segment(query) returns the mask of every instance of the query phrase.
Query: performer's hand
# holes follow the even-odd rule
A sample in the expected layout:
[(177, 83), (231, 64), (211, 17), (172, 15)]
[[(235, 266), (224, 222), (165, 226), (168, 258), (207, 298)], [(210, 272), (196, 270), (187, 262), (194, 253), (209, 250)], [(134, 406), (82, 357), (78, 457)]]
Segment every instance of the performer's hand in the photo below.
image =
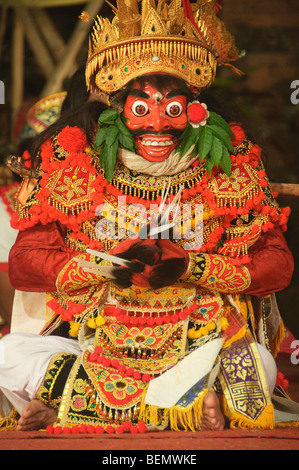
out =
[(184, 250), (178, 247), (169, 240), (153, 240), (151, 239), (141, 240), (137, 238), (124, 241), (110, 251), (111, 254), (120, 256), (121, 258), (132, 261), (133, 265), (129, 268), (119, 267), (115, 267), (113, 274), (117, 284), (123, 287), (128, 287), (133, 284), (142, 287), (149, 287), (156, 289), (170, 285), (176, 282), (183, 274), (186, 271), (189, 257), (188, 253)]

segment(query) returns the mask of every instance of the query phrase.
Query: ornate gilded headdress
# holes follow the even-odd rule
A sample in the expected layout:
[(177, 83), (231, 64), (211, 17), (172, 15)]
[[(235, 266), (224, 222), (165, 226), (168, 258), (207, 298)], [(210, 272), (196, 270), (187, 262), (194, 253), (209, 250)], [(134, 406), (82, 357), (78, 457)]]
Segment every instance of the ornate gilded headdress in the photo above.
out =
[(239, 52), (234, 43), (234, 39), (227, 31), (222, 22), (217, 16), (217, 10), (218, 0), (199, 0), (191, 6), (189, 0), (117, 0), (117, 8), (111, 5), (115, 15), (111, 23), (108, 18), (97, 17), (90, 40), (86, 72), (87, 85), (89, 90), (98, 94), (109, 95), (125, 86), (130, 80), (144, 74), (153, 73), (166, 73), (182, 79), (192, 86), (203, 88), (210, 86), (215, 77), (217, 65), (228, 64), (239, 57)]

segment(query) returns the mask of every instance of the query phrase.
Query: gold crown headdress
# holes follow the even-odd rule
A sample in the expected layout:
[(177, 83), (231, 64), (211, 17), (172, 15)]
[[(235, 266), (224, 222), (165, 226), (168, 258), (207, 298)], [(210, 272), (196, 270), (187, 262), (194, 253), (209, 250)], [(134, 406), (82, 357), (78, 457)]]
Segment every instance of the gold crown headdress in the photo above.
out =
[[(90, 40), (86, 72), (87, 85), (89, 90), (98, 94), (109, 95), (125, 86), (130, 80), (142, 75), (150, 73), (166, 73), (182, 79), (191, 86), (202, 88), (210, 86), (215, 77), (217, 65), (224, 63), (228, 64), (239, 57), (239, 52), (235, 46), (233, 37), (227, 32), (222, 22), (217, 16), (216, 0), (199, 0), (191, 6), (189, 0), (130, 0), (117, 0), (117, 8), (112, 6), (115, 16), (111, 23), (107, 18), (97, 17)], [(142, 3), (140, 9), (138, 3)]]

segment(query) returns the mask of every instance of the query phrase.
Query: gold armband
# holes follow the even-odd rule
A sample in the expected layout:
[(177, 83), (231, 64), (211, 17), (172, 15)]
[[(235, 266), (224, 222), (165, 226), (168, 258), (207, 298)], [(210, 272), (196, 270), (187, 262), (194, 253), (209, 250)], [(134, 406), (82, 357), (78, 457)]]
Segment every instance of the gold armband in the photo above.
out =
[(250, 286), (251, 280), (250, 274), (247, 268), (243, 265), (236, 265), (228, 258), (218, 255), (202, 253), (190, 253), (190, 260), (187, 270), (181, 279), (186, 282), (190, 282), (195, 284), (199, 284), (207, 288), (217, 290), (222, 293), (236, 293), (244, 291)]

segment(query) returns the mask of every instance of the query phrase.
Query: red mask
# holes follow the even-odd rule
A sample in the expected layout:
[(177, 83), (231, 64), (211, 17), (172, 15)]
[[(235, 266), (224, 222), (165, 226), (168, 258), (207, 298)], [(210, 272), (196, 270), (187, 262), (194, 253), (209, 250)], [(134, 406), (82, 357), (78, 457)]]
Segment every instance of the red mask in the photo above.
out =
[(170, 154), (178, 144), (178, 138), (188, 124), (187, 113), (187, 99), (180, 90), (174, 90), (171, 86), (167, 89), (160, 91), (156, 88), (148, 83), (141, 89), (140, 85), (136, 83), (131, 90), (125, 103), (123, 115), (129, 120), (125, 123), (134, 136), (137, 147), (137, 153), (147, 160), (154, 162), (163, 161), (168, 158)]

